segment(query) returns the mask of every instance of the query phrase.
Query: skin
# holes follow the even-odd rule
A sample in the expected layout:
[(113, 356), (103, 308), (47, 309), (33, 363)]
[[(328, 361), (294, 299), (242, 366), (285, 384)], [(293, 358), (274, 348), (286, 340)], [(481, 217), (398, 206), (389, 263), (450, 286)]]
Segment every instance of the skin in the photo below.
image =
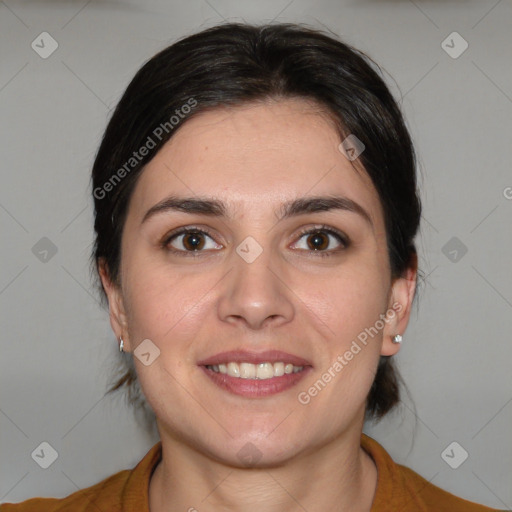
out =
[[(338, 149), (340, 139), (332, 123), (310, 103), (295, 98), (213, 110), (184, 122), (174, 136), (147, 165), (131, 197), (122, 239), (121, 277), (119, 287), (110, 281), (106, 265), (101, 265), (101, 277), (109, 299), (111, 325), (116, 335), (124, 338), (125, 350), (132, 352), (144, 339), (151, 339), (161, 353), (149, 367), (134, 358), (142, 389), (156, 416), (164, 454), (150, 481), (150, 510), (154, 512), (183, 510), (278, 511), (305, 509), (310, 512), (330, 510), (370, 511), (377, 482), (377, 468), (360, 445), (366, 399), (381, 355), (396, 355), (400, 346), (391, 342), (392, 335), (406, 331), (416, 284), (416, 268), (409, 269), (402, 277), (392, 281), (381, 202), (367, 174), (349, 161)], [(271, 397), (250, 398), (234, 395), (213, 384), (196, 362), (223, 351), (242, 348), (258, 351), (275, 348), (308, 359), (314, 368), (294, 387)], [(312, 213), (278, 221), (275, 212), (285, 201), (300, 197), (335, 194), (353, 199), (368, 212), (372, 225), (355, 212), (340, 210)], [(297, 400), (298, 392), (308, 390), (361, 333), (392, 308), (395, 314), (358, 354), (305, 406)], [(172, 211), (162, 212), (141, 223), (147, 210), (170, 194), (214, 197), (225, 202), (229, 215), (223, 218)], [(182, 255), (192, 247), (179, 235), (165, 249), (159, 244), (170, 231), (185, 226), (210, 229), (212, 236), (204, 235), (204, 247), (198, 258)], [(300, 234), (301, 228), (313, 228), (320, 223), (339, 230), (351, 239), (348, 247), (324, 231), (326, 258), (307, 245), (313, 236)], [(235, 250), (248, 235), (254, 238), (264, 250), (254, 262), (248, 264)], [(261, 457), (248, 469), (236, 453), (249, 442)]]

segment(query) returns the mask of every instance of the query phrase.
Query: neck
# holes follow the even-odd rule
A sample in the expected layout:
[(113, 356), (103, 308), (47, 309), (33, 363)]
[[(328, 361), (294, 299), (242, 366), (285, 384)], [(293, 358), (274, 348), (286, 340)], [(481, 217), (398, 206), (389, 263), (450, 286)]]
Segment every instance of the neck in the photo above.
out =
[(372, 459), (360, 446), (361, 430), (344, 434), (306, 455), (301, 455), (281, 465), (268, 468), (239, 468), (223, 464), (210, 458), (175, 439), (162, 437), (162, 459), (154, 472), (150, 482), (149, 497), (151, 512), (206, 512), (222, 510), (233, 512), (259, 512), (263, 509), (269, 512), (284, 512), (302, 510), (317, 512), (328, 510), (359, 512), (370, 512), (377, 481), (377, 470)]

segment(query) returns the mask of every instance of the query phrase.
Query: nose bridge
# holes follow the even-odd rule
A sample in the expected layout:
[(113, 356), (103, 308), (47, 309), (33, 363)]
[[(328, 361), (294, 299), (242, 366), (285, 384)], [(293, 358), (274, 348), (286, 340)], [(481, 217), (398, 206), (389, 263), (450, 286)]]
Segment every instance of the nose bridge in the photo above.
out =
[(289, 291), (284, 283), (284, 279), (279, 276), (281, 265), (276, 253), (271, 247), (259, 243), (255, 238), (248, 236), (234, 249), (230, 259), (232, 270), (228, 273), (222, 294), (219, 303), (219, 314), (222, 320), (232, 322), (244, 322), (254, 329), (261, 328), (265, 323), (272, 321), (276, 325), (292, 320), (294, 310)]

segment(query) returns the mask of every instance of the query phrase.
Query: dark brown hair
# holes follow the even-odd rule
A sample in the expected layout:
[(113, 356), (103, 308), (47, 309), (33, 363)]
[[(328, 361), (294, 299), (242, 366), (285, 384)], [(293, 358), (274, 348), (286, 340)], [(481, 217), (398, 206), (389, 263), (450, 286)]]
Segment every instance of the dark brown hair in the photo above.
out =
[[(399, 107), (381, 77), (381, 69), (362, 52), (319, 30), (296, 24), (253, 25), (226, 22), (182, 39), (161, 51), (142, 66), (126, 89), (107, 126), (92, 169), (92, 187), (95, 209), (95, 242), (92, 257), (97, 277), (100, 259), (105, 259), (111, 281), (119, 284), (121, 238), (130, 198), (144, 167), (187, 120), (209, 109), (227, 105), (234, 106), (267, 99), (302, 98), (313, 101), (329, 114), (338, 129), (341, 141), (353, 133), (365, 146), (357, 162), (370, 177), (378, 193), (383, 208), (392, 278), (396, 278), (417, 264), (414, 240), (420, 223), (421, 205), (417, 191), (415, 151)], [(367, 400), (366, 417), (380, 419), (399, 402), (399, 376), (390, 357), (382, 356)], [(108, 392), (127, 386), (130, 401), (144, 405), (131, 356), (122, 354), (124, 372)], [(105, 292), (99, 282), (102, 299), (105, 304)]]

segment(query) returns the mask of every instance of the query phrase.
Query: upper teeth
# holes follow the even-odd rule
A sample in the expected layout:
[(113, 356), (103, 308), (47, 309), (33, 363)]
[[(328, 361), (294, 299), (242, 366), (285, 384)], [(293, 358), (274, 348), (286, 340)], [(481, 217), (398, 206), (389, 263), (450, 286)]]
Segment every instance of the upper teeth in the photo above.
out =
[(218, 373), (226, 374), (232, 377), (237, 377), (247, 379), (267, 379), (284, 375), (285, 374), (296, 373), (303, 370), (303, 366), (295, 366), (290, 363), (286, 364), (283, 362), (272, 363), (268, 362), (258, 364), (230, 362), (226, 364), (210, 365), (206, 367)]

